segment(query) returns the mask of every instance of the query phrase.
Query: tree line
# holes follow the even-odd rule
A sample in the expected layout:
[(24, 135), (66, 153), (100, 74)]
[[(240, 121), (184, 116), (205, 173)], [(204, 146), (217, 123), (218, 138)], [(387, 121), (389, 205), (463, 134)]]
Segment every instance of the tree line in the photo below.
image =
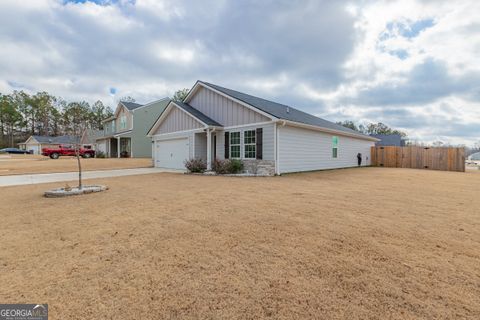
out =
[(347, 120), (342, 122), (336, 122), (338, 124), (351, 129), (367, 135), (376, 134), (381, 134), (386, 135), (397, 134), (405, 138), (407, 137), (407, 134), (404, 132), (390, 127), (380, 122), (378, 123), (361, 124), (357, 125), (354, 121)]
[[(381, 134), (385, 135), (398, 134), (403, 138), (407, 138), (407, 134), (405, 132), (392, 128), (387, 125), (380, 122), (378, 123), (370, 123), (365, 125), (361, 124), (357, 125), (354, 121), (348, 120), (336, 123), (338, 124), (351, 129), (367, 135), (376, 134)], [(430, 143), (426, 143), (418, 140), (407, 139), (407, 145), (425, 146), (442, 147), (464, 147), (466, 152), (466, 157), (472, 154), (480, 151), (480, 141), (476, 142), (471, 146), (467, 146), (464, 144), (451, 144), (447, 142), (437, 140)]]
[(31, 95), (23, 91), (15, 91), (10, 94), (0, 94), (0, 148), (7, 147), (16, 147), (17, 143), (25, 141), (31, 135), (37, 135), (54, 136), (74, 134), (76, 128), (80, 127), (98, 130), (102, 130), (102, 120), (113, 115), (113, 111), (111, 107), (105, 105), (99, 100), (92, 104), (85, 101), (77, 101), (69, 102), (60, 97), (53, 96), (46, 92), (40, 92)]

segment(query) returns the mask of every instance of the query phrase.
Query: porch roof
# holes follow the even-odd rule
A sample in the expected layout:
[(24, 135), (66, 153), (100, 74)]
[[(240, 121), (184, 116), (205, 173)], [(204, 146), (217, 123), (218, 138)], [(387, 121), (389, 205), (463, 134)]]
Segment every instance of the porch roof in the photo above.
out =
[(188, 113), (192, 115), (204, 123), (209, 126), (223, 127), (223, 126), (203, 113), (186, 103), (185, 103), (178, 101), (172, 101), (172, 104), (173, 103)]
[(123, 132), (119, 133), (115, 133), (113, 136), (116, 138), (121, 137), (130, 137), (131, 139), (132, 130), (130, 130)]

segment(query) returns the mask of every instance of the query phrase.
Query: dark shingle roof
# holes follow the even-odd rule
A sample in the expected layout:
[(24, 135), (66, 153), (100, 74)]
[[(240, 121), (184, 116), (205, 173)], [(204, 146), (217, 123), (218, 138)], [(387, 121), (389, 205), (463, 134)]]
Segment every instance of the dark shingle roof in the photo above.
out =
[(380, 141), (376, 142), (376, 145), (381, 146), (403, 146), (404, 142), (402, 141), (402, 137), (398, 134), (392, 134), (388, 135), (382, 134), (373, 134), (369, 135), (375, 138), (380, 139)]
[(51, 136), (46, 136), (34, 135), (33, 137), (40, 143), (61, 144), (72, 144), (79, 140), (78, 137), (65, 135), (66, 136), (55, 136), (57, 137)]
[(480, 160), (480, 152), (476, 152), (478, 153), (474, 153), (469, 156), (468, 159), (475, 161)]
[(133, 110), (142, 106), (143, 105), (132, 102), (121, 101), (122, 104), (129, 110)]
[(189, 104), (177, 101), (171, 101), (181, 108), (195, 117), (203, 122), (208, 125), (221, 127), (222, 125), (207, 116), (198, 110), (189, 105)]
[(323, 119), (304, 112), (286, 105), (274, 102), (226, 88), (206, 82), (198, 81), (238, 100), (242, 101), (256, 108), (277, 118), (295, 122), (297, 122), (320, 127), (368, 137), (356, 131)]

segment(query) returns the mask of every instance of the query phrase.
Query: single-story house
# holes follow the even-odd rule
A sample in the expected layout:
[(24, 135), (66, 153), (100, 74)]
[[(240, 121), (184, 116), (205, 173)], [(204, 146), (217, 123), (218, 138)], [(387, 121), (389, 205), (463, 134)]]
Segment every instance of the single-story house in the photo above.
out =
[(103, 135), (103, 131), (99, 130), (91, 129), (85, 129), (83, 133), (80, 140), (83, 147), (88, 149), (88, 148), (96, 150), (98, 149), (98, 146), (96, 142), (96, 138), (102, 135)]
[(376, 146), (397, 146), (402, 147), (406, 145), (406, 140), (399, 134), (371, 134), (372, 135), (369, 135), (380, 140), (375, 143)]
[[(75, 144), (78, 139), (74, 136), (69, 135), (57, 136), (50, 136), (32, 135), (24, 142), (18, 144), (20, 149), (32, 151), (33, 154), (41, 154), (41, 150), (44, 148), (57, 148), (61, 145), (70, 145)], [(89, 129), (85, 129), (80, 138), (80, 143), (82, 148), (91, 149), (96, 149), (95, 137), (101, 133), (99, 130)]]
[(138, 103), (121, 101), (118, 104), (113, 116), (104, 120), (103, 125), (104, 129), (102, 133), (96, 137), (97, 150), (103, 152), (108, 157), (125, 157), (148, 158), (152, 157), (152, 146), (151, 138), (147, 137), (147, 132), (159, 116), (164, 110), (170, 100), (169, 98), (165, 98), (143, 105)]
[[(61, 145), (66, 145), (75, 144), (78, 139), (74, 136), (67, 135), (61, 136), (50, 136), (32, 135), (24, 142), (18, 144), (20, 149), (25, 150), (32, 151), (33, 154), (41, 154), (42, 148), (57, 148)], [(87, 144), (83, 147), (91, 147), (91, 145)]]
[(304, 171), (350, 167), (357, 166), (357, 154), (361, 154), (363, 166), (370, 165), (370, 149), (379, 140), (301, 111), (292, 107), (201, 81), (197, 81), (183, 102), (171, 101), (148, 132), (148, 136), (152, 138), (154, 163), (158, 167), (184, 169), (184, 160), (194, 158), (203, 159), (211, 170), (214, 159), (242, 159), (247, 172), (277, 174)]
[(473, 161), (480, 161), (480, 152), (476, 152), (478, 153), (474, 153), (470, 155), (467, 159)]

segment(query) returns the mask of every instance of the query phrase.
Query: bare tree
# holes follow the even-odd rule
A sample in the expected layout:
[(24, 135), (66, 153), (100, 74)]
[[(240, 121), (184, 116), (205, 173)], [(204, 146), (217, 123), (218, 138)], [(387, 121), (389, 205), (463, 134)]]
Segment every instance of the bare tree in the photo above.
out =
[(80, 156), (81, 142), (82, 136), (87, 128), (88, 121), (88, 117), (86, 116), (85, 109), (89, 109), (88, 103), (84, 102), (78, 103), (74, 102), (67, 105), (65, 112), (65, 114), (71, 124), (70, 128), (70, 132), (72, 136), (78, 165), (78, 174), (79, 172), (78, 180), (79, 184), (77, 188), (82, 189), (83, 186), (82, 181), (82, 169)]

